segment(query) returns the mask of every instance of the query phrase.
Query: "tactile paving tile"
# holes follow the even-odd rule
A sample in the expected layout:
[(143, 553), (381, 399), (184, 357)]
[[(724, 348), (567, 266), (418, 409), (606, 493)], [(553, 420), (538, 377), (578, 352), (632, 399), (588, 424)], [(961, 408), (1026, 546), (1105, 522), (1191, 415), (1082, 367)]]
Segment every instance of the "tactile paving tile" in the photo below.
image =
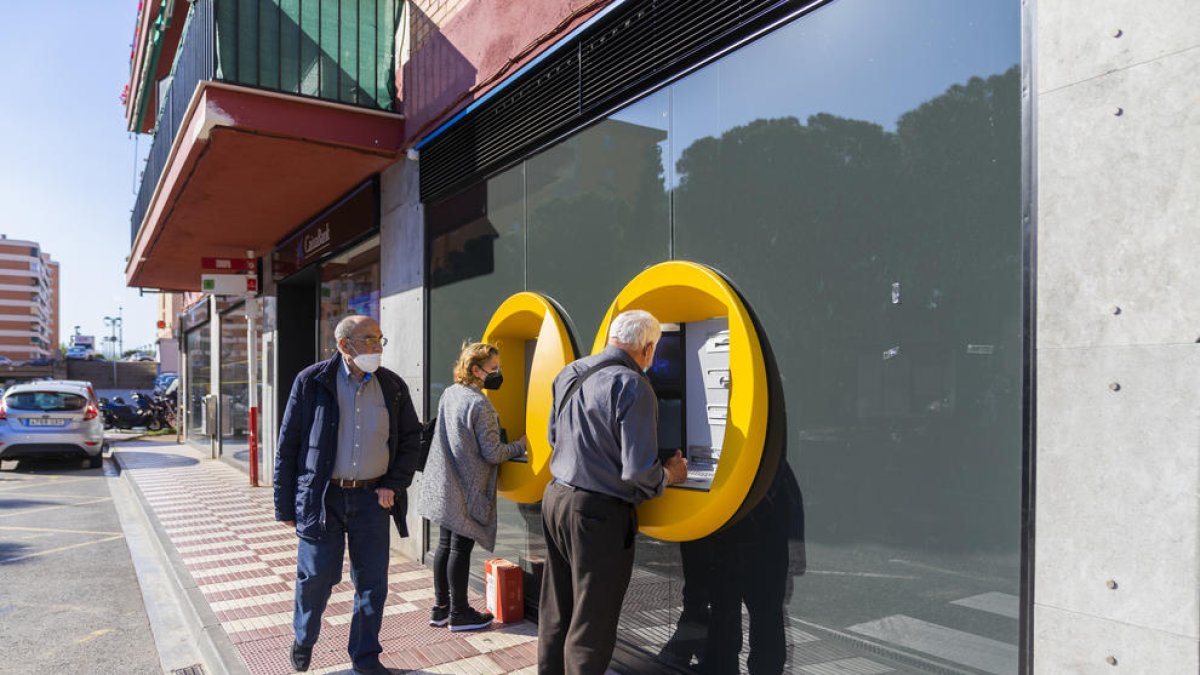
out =
[[(224, 463), (200, 460), (200, 454), (185, 446), (140, 444), (134, 449), (118, 449), (121, 460), (246, 665), (253, 675), (291, 674), (289, 653), (293, 638), (291, 622), (295, 573), (295, 537), (289, 528), (273, 520), (273, 497), (269, 489), (247, 487), (245, 475)], [(452, 673), (525, 671), (536, 664), (536, 628), (528, 622), (508, 626), (496, 625), (484, 631), (457, 633), (427, 625), (432, 601), (432, 576), (428, 569), (415, 562), (394, 559), (389, 568), (389, 594), (380, 636), (383, 664), (394, 669)], [(346, 648), (353, 591), (346, 560), (342, 582), (336, 585), (323, 619), (321, 637), (314, 648), (311, 672), (338, 672), (350, 669)], [(472, 592), (472, 604), (481, 607), (484, 599)], [(501, 661), (491, 661), (485, 652), (493, 654)]]
[[(273, 499), (270, 489), (248, 487), (244, 474), (220, 461), (205, 460), (188, 446), (144, 443), (115, 450), (184, 563), (253, 675), (282, 675), (293, 672), (288, 657), (293, 638), (291, 624), (296, 559), (294, 532), (273, 520)], [(391, 669), (460, 675), (475, 673), (534, 673), (537, 659), (536, 627), (528, 622), (495, 626), (483, 631), (457, 633), (427, 625), (432, 599), (432, 578), (429, 570), (417, 563), (395, 558), (389, 568), (389, 595), (380, 637), (384, 650), (381, 661)], [(622, 638), (655, 654), (672, 634), (680, 612), (678, 580), (636, 567), (623, 605)], [(888, 667), (792, 626), (786, 627), (789, 671), (812, 675), (863, 675), (886, 672)], [(346, 647), (353, 590), (347, 567), (323, 618), (321, 638), (314, 648), (311, 673), (345, 673), (350, 669)], [(472, 604), (481, 608), (483, 599), (472, 592)], [(746, 650), (740, 656), (742, 671), (746, 670)]]

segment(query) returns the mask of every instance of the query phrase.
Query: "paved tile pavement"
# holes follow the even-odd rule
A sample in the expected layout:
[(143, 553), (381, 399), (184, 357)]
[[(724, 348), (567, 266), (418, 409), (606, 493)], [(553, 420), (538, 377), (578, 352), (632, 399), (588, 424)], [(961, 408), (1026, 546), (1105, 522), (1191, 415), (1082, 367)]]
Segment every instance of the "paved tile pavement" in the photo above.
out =
[[(203, 461), (201, 454), (184, 444), (139, 442), (118, 446), (114, 453), (149, 505), (150, 515), (157, 519), (210, 607), (252, 674), (263, 675), (292, 672), (287, 654), (292, 641), (291, 618), (296, 559), (296, 539), (291, 529), (274, 521), (271, 489), (247, 487), (245, 474), (223, 462)], [(536, 672), (536, 627), (528, 622), (495, 626), (482, 632), (456, 633), (426, 625), (433, 601), (432, 578), (428, 569), (394, 553), (389, 572), (389, 593), (381, 635), (384, 666), (417, 673), (473, 674), (532, 673)], [(323, 620), (321, 637), (313, 652), (312, 673), (341, 672), (350, 668), (346, 651), (353, 591), (346, 562), (344, 581), (335, 587)], [(482, 607), (483, 599), (475, 595), (473, 605)]]

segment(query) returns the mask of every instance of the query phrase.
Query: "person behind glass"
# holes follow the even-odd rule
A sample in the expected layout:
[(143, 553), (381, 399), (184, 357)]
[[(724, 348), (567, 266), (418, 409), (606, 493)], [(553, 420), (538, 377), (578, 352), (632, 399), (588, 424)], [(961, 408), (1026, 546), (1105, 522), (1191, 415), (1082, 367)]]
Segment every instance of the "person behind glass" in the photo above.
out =
[(554, 380), (549, 439), (553, 449), (550, 466), (554, 480), (546, 487), (542, 508), (547, 551), (539, 605), (539, 674), (604, 674), (614, 651), (620, 609), (631, 577), (637, 526), (635, 504), (662, 494), (665, 486), (681, 483), (687, 478), (687, 464), (679, 450), (663, 464), (658, 453), (656, 396), (643, 371), (651, 367), (662, 328), (654, 316), (645, 311), (633, 310), (616, 315), (611, 325), (608, 345), (601, 353), (575, 361), (564, 368)]
[(350, 316), (339, 322), (335, 329), (337, 352), (329, 359), (302, 370), (295, 379), (282, 420), (274, 473), (275, 518), (296, 529), (299, 538), (291, 662), (297, 671), (307, 671), (333, 585), (341, 582), (344, 552), (348, 540), (354, 599), (348, 646), (355, 673), (387, 673), (378, 658), (382, 651), (379, 636), (388, 589), (389, 543), (389, 511), (405, 537), (406, 494), (419, 460), (421, 427), (405, 382), (396, 374), (379, 366), (385, 340), (376, 321), (366, 316)]
[(471, 552), (476, 543), (489, 551), (494, 548), (497, 528), (496, 487), (499, 464), (526, 453), (527, 440), (524, 436), (515, 443), (502, 443), (498, 414), (481, 389), (498, 390), (503, 380), (499, 350), (491, 344), (473, 343), (464, 346), (453, 370), (454, 383), (444, 391), (440, 399), (436, 426), (419, 492), (418, 513), (440, 526), (440, 536), (433, 563), (435, 605), (431, 611), (430, 626), (448, 626), (452, 632), (484, 628), (492, 623), (493, 615), (475, 610), (468, 604), (467, 591)]

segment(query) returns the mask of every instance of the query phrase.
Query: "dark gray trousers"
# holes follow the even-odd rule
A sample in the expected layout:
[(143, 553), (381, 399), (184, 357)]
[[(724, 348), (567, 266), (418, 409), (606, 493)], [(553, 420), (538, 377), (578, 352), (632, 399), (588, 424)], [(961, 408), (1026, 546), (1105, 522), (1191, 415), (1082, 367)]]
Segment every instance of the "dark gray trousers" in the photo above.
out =
[(615, 645), (617, 627), (624, 596), (630, 580), (634, 557), (634, 536), (636, 532), (636, 516), (633, 506), (620, 500), (551, 482), (547, 487), (542, 505), (542, 513), (547, 552), (541, 587), (538, 630), (539, 674), (544, 675), (602, 675), (608, 667)]

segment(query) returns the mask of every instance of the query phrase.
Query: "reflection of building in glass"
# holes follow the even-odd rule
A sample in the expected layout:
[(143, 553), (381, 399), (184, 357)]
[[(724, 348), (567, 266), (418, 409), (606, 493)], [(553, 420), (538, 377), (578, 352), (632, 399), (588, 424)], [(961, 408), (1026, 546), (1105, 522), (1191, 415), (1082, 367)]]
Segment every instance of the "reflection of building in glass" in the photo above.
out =
[[(739, 100), (726, 98), (726, 82), (752, 82), (773, 58), (805, 50), (803, 19), (625, 109), (622, 119), (661, 119), (661, 129), (607, 119), (546, 148), (505, 173), (431, 204), (428, 215), (434, 239), (431, 346), (435, 362), (451, 358), (456, 335), (467, 334), (500, 290), (539, 290), (563, 305), (585, 345), (603, 307), (638, 269), (670, 255), (703, 262), (729, 276), (755, 314), (776, 358), (780, 399), (771, 419), (792, 431), (776, 442), (787, 463), (763, 468), (778, 475), (777, 487), (727, 529), (696, 545), (720, 557), (644, 538), (622, 622), (621, 639), (644, 654), (714, 672), (736, 672), (739, 655), (771, 673), (776, 661), (796, 670), (822, 652), (873, 663), (873, 668), (900, 667), (911, 641), (883, 630), (904, 615), (931, 627), (957, 628), (969, 612), (945, 599), (984, 597), (1012, 603), (1019, 597), (1021, 410), (1019, 329), (1021, 323), (1020, 114), (1017, 34), (1008, 34), (1008, 61), (965, 82), (949, 81), (887, 126), (826, 113), (727, 120), (722, 110), (752, 110), (757, 96), (774, 114), (811, 109), (838, 92), (824, 87), (786, 92), (741, 88)], [(439, 253), (456, 241), (500, 243), (485, 197), (494, 184), (509, 195), (501, 210), (526, 213), (523, 256), (481, 258), (471, 274), (439, 275), (460, 268)], [(953, 639), (959, 666), (1016, 671), (1020, 624), (1015, 616), (980, 621), (974, 633)], [(502, 506), (500, 548), (523, 559), (539, 557), (539, 538), (528, 514)], [(857, 71), (844, 68), (843, 83), (892, 76), (898, 98), (911, 98), (900, 63), (863, 58)], [(775, 623), (732, 643), (712, 637), (738, 631), (743, 618)], [(727, 577), (752, 564), (766, 586), (740, 589)], [(972, 639), (996, 645), (987, 657), (970, 653)], [(525, 273), (504, 279), (497, 271), (515, 264)], [(988, 354), (967, 351), (977, 341), (993, 346)], [(929, 654), (918, 670), (934, 668), (940, 657)], [(877, 54), (887, 47), (859, 46), (850, 50)], [(705, 101), (709, 106), (681, 107), (679, 101)], [(668, 162), (675, 176), (668, 192), (665, 175)], [(948, 54), (968, 47), (940, 42)]]

